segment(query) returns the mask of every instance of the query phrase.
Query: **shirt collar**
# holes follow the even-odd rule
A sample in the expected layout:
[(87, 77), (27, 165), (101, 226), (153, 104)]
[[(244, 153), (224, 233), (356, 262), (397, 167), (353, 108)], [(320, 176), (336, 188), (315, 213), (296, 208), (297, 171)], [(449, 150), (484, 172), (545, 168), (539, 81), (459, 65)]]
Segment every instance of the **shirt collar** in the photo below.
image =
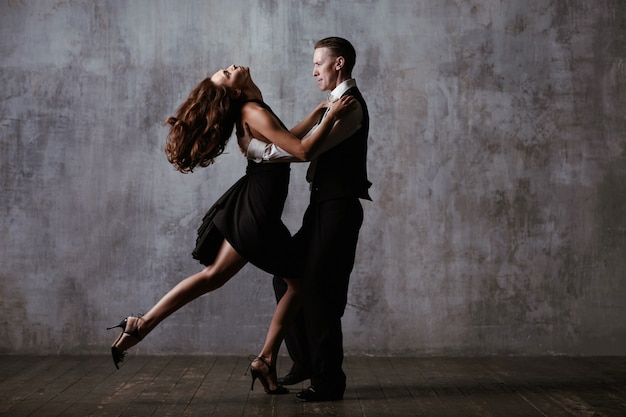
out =
[(330, 102), (331, 101), (335, 100), (341, 97), (347, 90), (351, 88), (356, 87), (356, 80), (354, 79), (348, 79), (343, 82), (336, 87), (336, 88), (332, 90), (328, 97)]

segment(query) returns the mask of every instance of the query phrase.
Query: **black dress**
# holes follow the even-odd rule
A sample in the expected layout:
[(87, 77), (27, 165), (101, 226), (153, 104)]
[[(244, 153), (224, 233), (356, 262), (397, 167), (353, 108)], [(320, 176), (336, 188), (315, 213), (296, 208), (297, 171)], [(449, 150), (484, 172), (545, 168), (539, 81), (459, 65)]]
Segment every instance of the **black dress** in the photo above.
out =
[[(261, 269), (271, 274), (293, 278), (298, 277), (297, 268), (296, 252), (291, 242), (291, 234), (281, 218), (288, 191), (290, 168), (289, 163), (268, 163), (264, 164), (248, 161), (246, 174), (221, 196), (206, 214), (198, 231), (198, 239), (192, 256), (206, 266), (212, 264), (224, 238), (225, 238), (242, 257)], [(273, 114), (272, 110), (265, 103), (254, 100)], [(286, 130), (284, 124), (274, 115)]]

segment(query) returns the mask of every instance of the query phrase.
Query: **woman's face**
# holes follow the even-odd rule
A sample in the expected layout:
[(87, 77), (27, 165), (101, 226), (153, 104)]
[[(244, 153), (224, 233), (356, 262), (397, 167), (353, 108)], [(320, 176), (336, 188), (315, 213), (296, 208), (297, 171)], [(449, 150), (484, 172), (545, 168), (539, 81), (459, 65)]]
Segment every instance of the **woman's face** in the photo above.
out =
[(233, 89), (242, 89), (248, 85), (251, 81), (248, 67), (237, 66), (233, 64), (227, 68), (217, 71), (210, 79), (217, 85), (221, 85), (229, 87)]

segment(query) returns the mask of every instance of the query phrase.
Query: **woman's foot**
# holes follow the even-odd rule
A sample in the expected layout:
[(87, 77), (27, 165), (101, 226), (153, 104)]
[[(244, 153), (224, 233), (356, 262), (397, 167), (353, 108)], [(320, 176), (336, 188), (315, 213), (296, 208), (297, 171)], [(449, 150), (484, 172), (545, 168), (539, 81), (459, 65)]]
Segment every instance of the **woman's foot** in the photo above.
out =
[(118, 370), (119, 368), (119, 363), (123, 362), (127, 350), (135, 345), (142, 340), (145, 335), (141, 330), (141, 317), (128, 316), (117, 325), (108, 328), (108, 330), (113, 329), (118, 327), (123, 329), (111, 347), (111, 352), (114, 364)]
[(252, 378), (251, 390), (253, 389), (255, 381), (258, 378), (261, 382), (266, 393), (272, 395), (280, 395), (289, 393), (288, 389), (278, 384), (277, 381), (275, 366), (271, 364), (262, 357), (260, 356), (253, 359), (250, 366)]

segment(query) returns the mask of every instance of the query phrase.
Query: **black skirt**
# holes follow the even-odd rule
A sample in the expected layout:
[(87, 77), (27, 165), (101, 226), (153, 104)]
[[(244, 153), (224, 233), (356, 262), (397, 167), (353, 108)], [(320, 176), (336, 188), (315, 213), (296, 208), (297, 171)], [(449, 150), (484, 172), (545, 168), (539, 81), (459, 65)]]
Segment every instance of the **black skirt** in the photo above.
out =
[(191, 255), (205, 265), (210, 265), (214, 260), (224, 239), (226, 239), (243, 258), (270, 274), (291, 278), (299, 277), (298, 267), (302, 264), (297, 259), (298, 251), (293, 244), (290, 232), (281, 219), (284, 206), (288, 191), (290, 168), (288, 163), (279, 163), (259, 164), (249, 161), (245, 176), (238, 180), (229, 190), (225, 192), (207, 212), (199, 229), (195, 249)]

